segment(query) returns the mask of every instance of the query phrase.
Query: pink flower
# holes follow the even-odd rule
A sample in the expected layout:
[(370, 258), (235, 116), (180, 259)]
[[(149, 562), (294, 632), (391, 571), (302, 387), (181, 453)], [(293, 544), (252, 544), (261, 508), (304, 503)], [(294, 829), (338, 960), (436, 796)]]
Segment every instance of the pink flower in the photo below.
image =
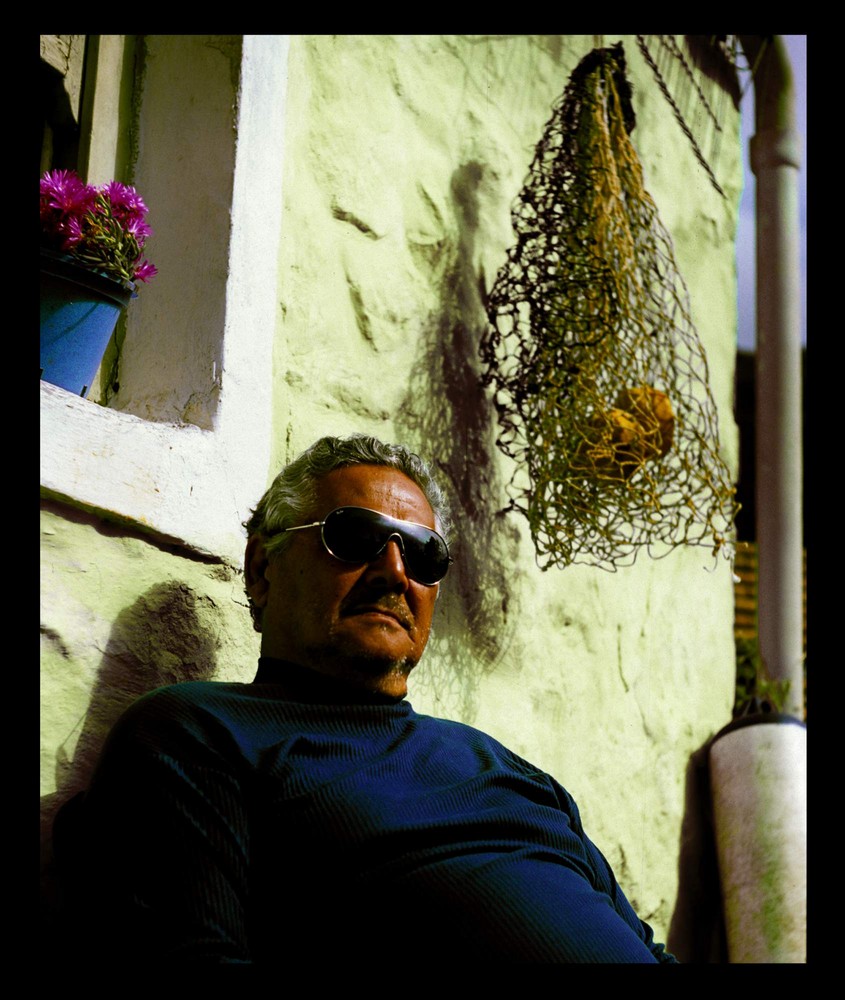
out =
[(98, 189), (110, 202), (116, 215), (127, 215), (142, 218), (147, 214), (148, 209), (141, 197), (134, 188), (116, 181), (112, 181)]
[(74, 245), (80, 242), (83, 236), (82, 227), (79, 217), (71, 216), (65, 220), (58, 230), (64, 237), (63, 249), (69, 249)]
[(57, 211), (62, 214), (80, 217), (92, 209), (97, 194), (96, 189), (84, 183), (74, 171), (55, 170), (45, 174), (40, 183), (41, 213), (43, 217), (52, 210)]
[(153, 234), (151, 227), (141, 218), (130, 216), (125, 220), (124, 225), (125, 230), (130, 234), (135, 237), (140, 247), (142, 247), (146, 239)]
[(158, 273), (158, 269), (148, 261), (144, 260), (141, 264), (136, 267), (134, 275), (134, 280), (139, 281), (146, 282)]

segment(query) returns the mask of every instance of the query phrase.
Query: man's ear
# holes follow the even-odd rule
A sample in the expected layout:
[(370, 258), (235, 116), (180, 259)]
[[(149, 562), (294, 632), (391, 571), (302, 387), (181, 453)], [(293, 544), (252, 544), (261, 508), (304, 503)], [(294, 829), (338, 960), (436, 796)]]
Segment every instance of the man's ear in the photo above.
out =
[(244, 570), (245, 588), (253, 603), (258, 607), (262, 608), (266, 605), (269, 585), (266, 575), (266, 570), (269, 563), (263, 540), (257, 535), (253, 535), (248, 540), (245, 552)]

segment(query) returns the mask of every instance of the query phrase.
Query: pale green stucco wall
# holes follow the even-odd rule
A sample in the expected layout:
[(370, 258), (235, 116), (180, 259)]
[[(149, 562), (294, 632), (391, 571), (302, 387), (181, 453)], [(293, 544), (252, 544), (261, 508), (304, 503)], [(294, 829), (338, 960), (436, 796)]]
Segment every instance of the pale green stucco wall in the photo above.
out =
[[(274, 361), (275, 455), (267, 476), (322, 434), (364, 431), (412, 445), (438, 466), (457, 506), (456, 564), (440, 599), (431, 646), (410, 687), (416, 709), (478, 725), (553, 773), (577, 798), (587, 830), (606, 854), (637, 910), (665, 939), (676, 898), (685, 773), (690, 755), (729, 719), (733, 690), (733, 592), (729, 567), (701, 549), (678, 551), (656, 563), (645, 558), (614, 575), (583, 567), (539, 572), (526, 526), (516, 515), (500, 516), (510, 466), (495, 448), (494, 412), (478, 384), (477, 344), (484, 322), (481, 289), (489, 290), (512, 238), (509, 213), (550, 110), (594, 36), (295, 36), (290, 47), (283, 185), (284, 200)], [(72, 764), (80, 732), (104, 726), (87, 718), (91, 698), (98, 714), (112, 715), (114, 692), (192, 676), (248, 679), (258, 650), (235, 572), (53, 505), (43, 512), (42, 792), (48, 812), (78, 778)], [(741, 172), (737, 114), (727, 106), (718, 167), (727, 199), (713, 191), (629, 36), (624, 36), (638, 117), (634, 143), (691, 295), (693, 317), (708, 355), (726, 457), (735, 470), (738, 450), (731, 412), (736, 319), (733, 244)], [(76, 753), (84, 777), (89, 758)]]

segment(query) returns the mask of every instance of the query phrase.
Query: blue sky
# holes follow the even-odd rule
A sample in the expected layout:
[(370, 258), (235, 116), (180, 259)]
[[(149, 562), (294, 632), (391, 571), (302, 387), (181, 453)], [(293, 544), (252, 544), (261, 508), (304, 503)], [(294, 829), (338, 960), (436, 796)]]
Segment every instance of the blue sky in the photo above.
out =
[[(741, 106), (745, 182), (740, 209), (740, 217), (737, 243), (738, 299), (739, 322), (738, 329), (738, 347), (742, 350), (753, 350), (755, 342), (755, 263), (754, 258), (755, 230), (754, 181), (748, 160), (748, 142), (754, 130), (753, 86), (743, 99)], [(799, 173), (799, 210), (802, 319), (801, 324), (802, 343), (806, 344), (806, 178), (807, 170), (806, 129), (806, 35), (784, 35), (796, 83), (796, 125), (802, 144), (802, 158)]]

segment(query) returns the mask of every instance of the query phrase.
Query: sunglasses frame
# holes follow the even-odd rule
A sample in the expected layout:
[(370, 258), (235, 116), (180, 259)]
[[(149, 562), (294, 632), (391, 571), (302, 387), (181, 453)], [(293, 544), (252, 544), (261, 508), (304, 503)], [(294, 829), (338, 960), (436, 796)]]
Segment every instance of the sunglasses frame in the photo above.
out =
[[(332, 557), (350, 565), (373, 561), (381, 555), (391, 540), (397, 539), (407, 573), (415, 582), (428, 587), (436, 586), (444, 579), (453, 560), (449, 552), (448, 544), (441, 534), (435, 530), (418, 522), (400, 519), (372, 509), (353, 505), (344, 505), (330, 511), (322, 521), (281, 529), (285, 533), (319, 527), (323, 546)], [(325, 537), (325, 524), (336, 513), (347, 510), (365, 512), (399, 527), (388, 535), (383, 544), (372, 556), (363, 560), (353, 560), (345, 559), (332, 550)], [(446, 568), (442, 576), (430, 583), (419, 579), (412, 573), (406, 553), (406, 539), (400, 526), (409, 526), (419, 528), (436, 536), (441, 541), (447, 557)]]

